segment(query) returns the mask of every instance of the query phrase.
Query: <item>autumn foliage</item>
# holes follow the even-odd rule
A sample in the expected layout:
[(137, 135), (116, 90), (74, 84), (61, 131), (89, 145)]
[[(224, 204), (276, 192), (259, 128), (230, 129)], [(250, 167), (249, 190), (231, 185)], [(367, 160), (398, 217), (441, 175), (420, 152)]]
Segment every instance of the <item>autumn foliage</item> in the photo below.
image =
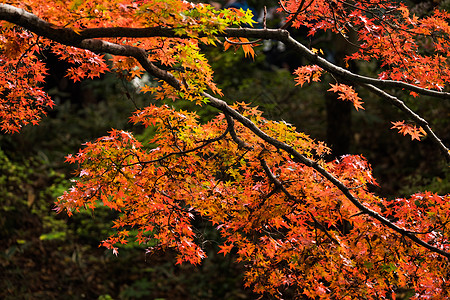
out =
[[(406, 198), (384, 199), (370, 191), (377, 184), (368, 161), (362, 155), (348, 155), (327, 161), (331, 150), (285, 122), (264, 119), (261, 111), (243, 102), (228, 104), (218, 98), (223, 94), (213, 81), (213, 71), (201, 50), (206, 47), (242, 48), (246, 56), (253, 57), (255, 44), (262, 39), (276, 39), (302, 54), (311, 64), (297, 68), (293, 84), (304, 85), (319, 81), (324, 74), (331, 74), (335, 81), (329, 90), (338, 94), (338, 101), (350, 101), (357, 110), (365, 108), (356, 88), (364, 88), (401, 110), (407, 121), (392, 121), (392, 128), (419, 141), (427, 135), (448, 162), (450, 153), (430, 124), (405, 104), (401, 97), (426, 95), (448, 100), (450, 41), (449, 13), (435, 10), (423, 19), (411, 14), (405, 5), (378, 0), (350, 2), (325, 0), (297, 1), (280, 1), (279, 11), (287, 16), (282, 29), (253, 28), (252, 12), (233, 9), (216, 10), (209, 5), (176, 0), (42, 1), (20, 0), (0, 4), (0, 111), (1, 129), (5, 132), (18, 132), (22, 126), (37, 123), (54, 104), (42, 88), (45, 76), (45, 54), (48, 50), (71, 65), (66, 76), (75, 81), (97, 77), (106, 72), (115, 72), (122, 77), (130, 80), (148, 73), (155, 80), (142, 88), (142, 93), (152, 93), (155, 99), (190, 100), (202, 107), (209, 105), (220, 111), (206, 123), (201, 123), (196, 113), (176, 110), (167, 105), (151, 105), (138, 109), (130, 118), (131, 123), (155, 128), (156, 133), (150, 141), (138, 141), (131, 132), (112, 130), (108, 135), (83, 145), (77, 154), (67, 155), (67, 161), (79, 166), (72, 188), (57, 200), (56, 210), (71, 215), (81, 210), (106, 206), (120, 213), (113, 225), (117, 232), (100, 243), (118, 255), (120, 245), (129, 242), (152, 245), (147, 251), (174, 249), (179, 254), (176, 263), (200, 264), (206, 255), (201, 242), (202, 237), (192, 225), (197, 217), (212, 223), (223, 239), (219, 253), (226, 255), (233, 252), (246, 267), (244, 284), (259, 293), (281, 298), (284, 291), (312, 299), (373, 299), (394, 298), (398, 290), (413, 290), (415, 299), (450, 299), (450, 235), (450, 195), (438, 195), (424, 191)], [(350, 31), (357, 34), (357, 51), (347, 57), (347, 61), (378, 61), (380, 70), (377, 78), (367, 77), (336, 66), (322, 57), (320, 52), (299, 43), (285, 30), (290, 27), (307, 27), (311, 38), (323, 30), (347, 37)]]

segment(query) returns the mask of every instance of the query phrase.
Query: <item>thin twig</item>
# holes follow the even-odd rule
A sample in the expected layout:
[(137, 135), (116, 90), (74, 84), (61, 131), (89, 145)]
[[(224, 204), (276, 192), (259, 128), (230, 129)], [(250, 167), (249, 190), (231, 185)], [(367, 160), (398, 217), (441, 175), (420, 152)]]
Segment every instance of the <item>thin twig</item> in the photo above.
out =
[(228, 114), (225, 113), (225, 115), (228, 125), (227, 130), (230, 134), (230, 135), (234, 142), (235, 141), (239, 148), (240, 147), (249, 150), (253, 149), (253, 147), (248, 144), (238, 137), (235, 131), (234, 126), (234, 121), (232, 117)]
[(225, 36), (225, 41), (233, 45), (248, 45), (258, 43), (262, 41), (264, 39), (258, 39), (254, 41), (244, 42), (238, 42), (232, 41), (226, 37)]

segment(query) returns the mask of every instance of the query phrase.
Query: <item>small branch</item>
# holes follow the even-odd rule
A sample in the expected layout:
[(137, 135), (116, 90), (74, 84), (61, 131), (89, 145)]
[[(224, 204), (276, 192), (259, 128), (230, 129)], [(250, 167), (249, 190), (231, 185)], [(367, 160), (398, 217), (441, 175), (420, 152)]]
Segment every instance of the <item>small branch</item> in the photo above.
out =
[[(294, 13), (287, 13), (290, 15), (294, 15), (290, 17), (289, 21), (284, 24), (281, 28), (281, 29), (285, 29), (289, 27), (294, 21), (300, 13), (301, 12), (304, 10), (303, 7), (305, 0), (302, 0), (298, 7), (296, 12)], [(282, 0), (278, 1), (281, 3), (282, 3)], [(311, 0), (310, 4), (314, 1), (312, 0)], [(309, 5), (305, 8), (306, 9)], [(288, 11), (286, 10), (285, 10), (286, 12)]]
[(284, 4), (283, 5), (283, 0), (279, 0), (278, 2), (280, 5), (280, 6), (285, 13), (290, 15), (291, 14), (295, 14), (292, 12), (288, 11)]
[(264, 11), (263, 24), (263, 28), (266, 29), (267, 29), (266, 23), (267, 19), (267, 9), (265, 5), (264, 7)]
[(349, 81), (362, 84), (362, 83), (371, 84), (379, 88), (393, 88), (404, 89), (416, 92), (423, 95), (426, 95), (443, 99), (450, 99), (450, 93), (437, 91), (419, 87), (411, 84), (399, 81), (377, 79), (357, 74), (333, 64), (322, 57), (318, 56), (306, 47), (291, 37), (289, 36), (286, 38), (279, 38), (279, 40), (303, 54), (306, 59), (333, 74)]
[(250, 150), (254, 148), (248, 144), (238, 137), (235, 131), (234, 126), (234, 122), (233, 118), (229, 115), (225, 113), (225, 115), (228, 125), (227, 130), (230, 134), (230, 135), (234, 142), (235, 141), (238, 146), (238, 147), (248, 149), (246, 150)]
[(326, 235), (331, 240), (335, 243), (339, 245), (340, 245), (340, 242), (330, 235), (330, 234), (324, 225), (319, 222), (310, 211), (309, 213), (310, 217), (312, 218), (314, 222)]
[(281, 190), (289, 199), (294, 200), (297, 202), (300, 202), (297, 198), (292, 195), (285, 187), (275, 176), (271, 171), (265, 160), (261, 157), (259, 158), (261, 165), (269, 178), (274, 184), (277, 189), (281, 189)]
[(441, 151), (444, 156), (449, 163), (450, 161), (450, 151), (436, 135), (430, 127), (427, 121), (422, 118), (413, 111), (407, 106), (406, 106), (404, 102), (382, 90), (372, 85), (368, 84), (361, 85), (373, 93), (388, 101), (393, 105), (397, 107), (404, 112), (415, 121), (418, 125), (422, 126), (425, 131), (429, 137), (437, 146)]
[(145, 161), (139, 161), (135, 163), (126, 164), (121, 166), (130, 166), (135, 165), (148, 164), (158, 162), (160, 162), (172, 156), (177, 155), (184, 155), (189, 153), (194, 152), (214, 142), (218, 141), (222, 139), (226, 136), (229, 131), (229, 127), (219, 136), (206, 140), (203, 141), (202, 140), (203, 144), (191, 149), (183, 151), (169, 153), (159, 158), (153, 160)]
[(225, 41), (233, 45), (246, 45), (258, 43), (262, 41), (264, 39), (259, 39), (254, 41), (244, 42), (237, 42), (229, 40), (226, 36), (225, 39)]
[(355, 216), (363, 215), (366, 213), (361, 211), (359, 212), (349, 216), (348, 218), (357, 217)]
[[(276, 191), (276, 189), (281, 189), (286, 196), (290, 199), (299, 202), (299, 200), (290, 193), (284, 186), (275, 176), (271, 171), (265, 160), (261, 157), (260, 156), (260, 161), (263, 168), (270, 180), (274, 183), (276, 188), (274, 191)], [(332, 237), (326, 228), (315, 218), (313, 214), (309, 212), (310, 217), (312, 218), (314, 222), (325, 234), (331, 240), (336, 244), (340, 244), (336, 239)]]
[(350, 187), (347, 189), (351, 190), (355, 190), (365, 186), (365, 184), (360, 184), (362, 185), (359, 185), (355, 187)]

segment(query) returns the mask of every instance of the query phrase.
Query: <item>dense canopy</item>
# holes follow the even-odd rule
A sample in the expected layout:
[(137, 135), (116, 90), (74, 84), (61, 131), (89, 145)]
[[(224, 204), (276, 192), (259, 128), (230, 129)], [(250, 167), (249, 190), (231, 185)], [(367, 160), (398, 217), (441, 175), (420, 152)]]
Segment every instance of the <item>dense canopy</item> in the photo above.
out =
[[(118, 255), (121, 245), (130, 241), (149, 245), (148, 251), (175, 249), (178, 254), (177, 263), (199, 264), (206, 257), (201, 235), (193, 226), (195, 218), (203, 218), (214, 226), (222, 238), (219, 254), (237, 253), (237, 261), (246, 263), (245, 284), (258, 293), (281, 297), (284, 291), (312, 299), (374, 299), (393, 298), (400, 289), (414, 290), (415, 298), (439, 299), (450, 298), (449, 274), (450, 242), (449, 229), (450, 196), (423, 191), (404, 198), (386, 199), (375, 194), (372, 187), (377, 185), (370, 165), (362, 155), (346, 155), (330, 160), (331, 149), (286, 122), (266, 119), (258, 109), (237, 99), (232, 104), (220, 99), (224, 96), (214, 80), (214, 73), (203, 51), (209, 47), (221, 47), (254, 56), (254, 47), (263, 40), (279, 40), (309, 62), (294, 71), (296, 85), (320, 81), (326, 73), (334, 79), (328, 90), (338, 94), (338, 101), (350, 101), (356, 110), (364, 110), (364, 102), (357, 89), (365, 89), (404, 114), (406, 120), (392, 120), (392, 128), (414, 140), (429, 139), (448, 163), (450, 151), (433, 130), (432, 120), (424, 120), (404, 98), (412, 96), (420, 102), (425, 95), (449, 102), (450, 13), (437, 10), (419, 18), (404, 5), (395, 1), (373, 0), (351, 2), (328, 0), (304, 0), (280, 1), (278, 11), (286, 16), (281, 28), (267, 28), (264, 11), (260, 23), (255, 23), (251, 10), (227, 9), (218, 10), (209, 4), (175, 0), (41, 1), (20, 0), (0, 3), (0, 128), (7, 133), (19, 132), (27, 123), (36, 125), (54, 103), (43, 88), (46, 73), (45, 52), (49, 51), (72, 66), (65, 75), (74, 81), (98, 77), (107, 72), (114, 72), (130, 81), (147, 73), (151, 77), (140, 90), (160, 100), (191, 101), (201, 110), (210, 105), (219, 111), (206, 122), (201, 122), (195, 112), (177, 110), (167, 104), (142, 106), (129, 118), (132, 123), (156, 128), (151, 140), (139, 141), (131, 132), (112, 130), (109, 135), (84, 144), (77, 154), (67, 155), (67, 161), (78, 165), (77, 178), (70, 189), (56, 201), (56, 211), (71, 215), (81, 210), (106, 206), (120, 213), (113, 225), (117, 234), (106, 238), (100, 243)], [(377, 76), (358, 74), (323, 57), (321, 50), (302, 43), (289, 33), (291, 28), (306, 28), (310, 39), (323, 32), (341, 35), (358, 49), (346, 57), (346, 62), (377, 63)]]

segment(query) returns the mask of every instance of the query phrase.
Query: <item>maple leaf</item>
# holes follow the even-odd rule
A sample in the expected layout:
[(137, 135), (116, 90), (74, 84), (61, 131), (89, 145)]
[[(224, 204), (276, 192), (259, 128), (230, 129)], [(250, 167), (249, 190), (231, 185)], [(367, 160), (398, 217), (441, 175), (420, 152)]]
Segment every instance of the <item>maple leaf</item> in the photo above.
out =
[(396, 122), (391, 122), (393, 126), (392, 125), (391, 129), (398, 129), (400, 134), (406, 135), (408, 135), (407, 134), (411, 136), (411, 140), (415, 140), (415, 139), (420, 141), (421, 137), (428, 135), (422, 127), (416, 127), (415, 125), (411, 124), (407, 124), (406, 125), (404, 121), (398, 121)]
[(250, 41), (246, 38), (238, 38), (236, 39), (229, 39), (230, 42), (226, 41), (224, 43), (224, 48), (225, 52), (228, 49), (232, 46), (234, 46), (235, 50), (236, 51), (239, 46), (241, 46), (244, 52), (245, 57), (250, 56), (254, 59), (255, 53), (253, 47), (257, 45), (250, 43)]
[(312, 81), (316, 82), (320, 81), (320, 77), (323, 71), (323, 69), (316, 65), (312, 65), (314, 66), (304, 66), (297, 68), (294, 72), (294, 73), (297, 77), (295, 78), (296, 84), (297, 85), (303, 86), (303, 84), (307, 82), (308, 83)]
[(338, 99), (345, 100), (352, 102), (356, 110), (363, 109), (364, 111), (364, 107), (362, 105), (363, 103), (358, 95), (354, 90), (353, 88), (347, 85), (343, 84), (335, 84), (337, 85), (330, 84), (332, 88), (331, 88), (326, 91), (331, 91), (339, 94), (339, 95)]
[(136, 67), (132, 69), (131, 68), (130, 74), (131, 78), (137, 78), (135, 77), (140, 78), (142, 76), (143, 72), (144, 71), (139, 68), (140, 67)]
[(223, 253), (224, 257), (225, 256), (229, 253), (230, 253), (234, 246), (232, 245), (234, 244), (231, 244), (227, 245), (220, 245), (219, 248), (222, 249), (218, 251), (218, 254)]

